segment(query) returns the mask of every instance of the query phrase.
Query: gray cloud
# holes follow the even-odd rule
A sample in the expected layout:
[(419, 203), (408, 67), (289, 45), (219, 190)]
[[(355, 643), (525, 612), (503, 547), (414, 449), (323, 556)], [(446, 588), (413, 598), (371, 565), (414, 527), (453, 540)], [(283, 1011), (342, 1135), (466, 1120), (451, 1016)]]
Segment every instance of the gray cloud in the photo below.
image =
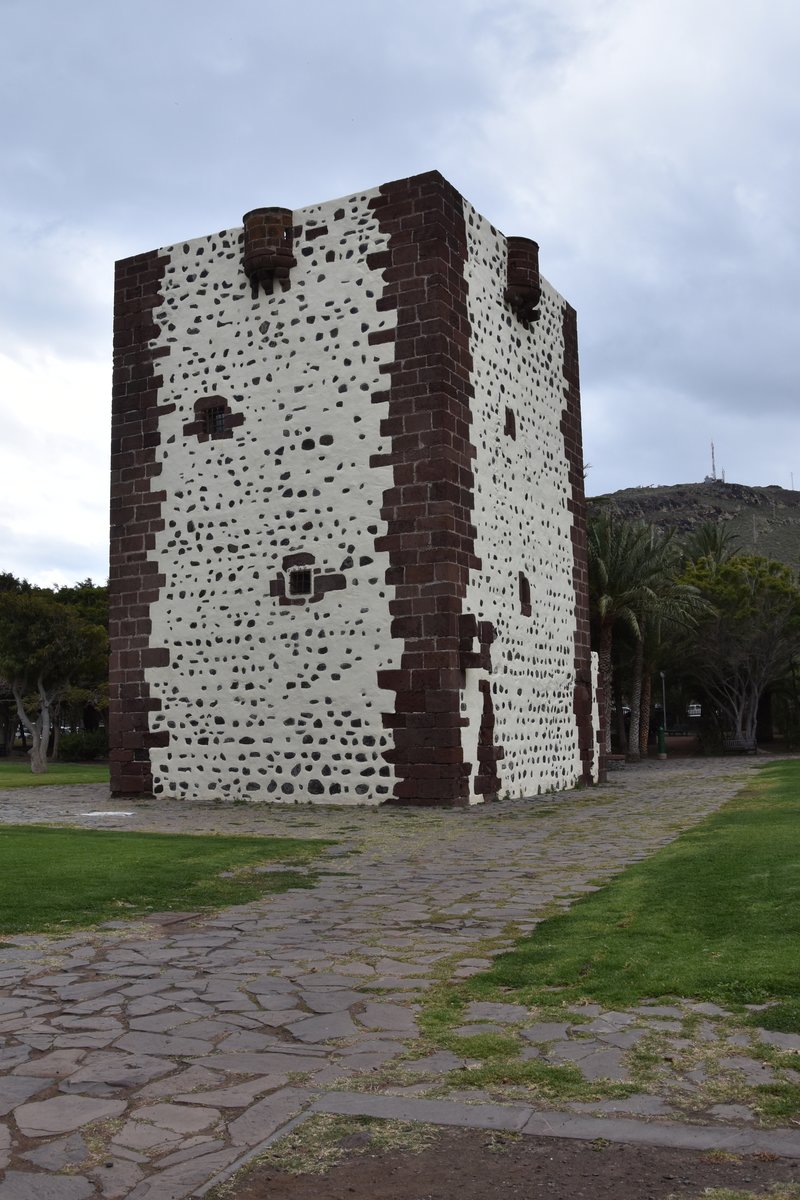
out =
[[(147, 0), (128, 8), (99, 0), (5, 0), (0, 95), (7, 120), (0, 146), (1, 348), (7, 357), (38, 356), (40, 367), (22, 413), (13, 394), (0, 394), (3, 408), (40, 433), (68, 375), (70, 404), (79, 404), (80, 387), (70, 367), (109, 360), (112, 259), (238, 223), (245, 209), (269, 202), (297, 207), (436, 166), (503, 231), (537, 238), (545, 275), (578, 308), (590, 490), (701, 478), (709, 468), (707, 442), (715, 436), (732, 479), (787, 483), (798, 444), (796, 342), (800, 240), (797, 217), (800, 13), (793, 1), (697, 0), (408, 0), (402, 7), (359, 0), (299, 0), (292, 7), (237, 0), (222, 8), (208, 0)], [(48, 449), (50, 472), (64, 468), (64, 489), (84, 487), (83, 507), (96, 510), (105, 494), (105, 430), (92, 411), (97, 431), (82, 485), (74, 464), (81, 459), (57, 436)], [(10, 522), (32, 546), (29, 517)], [(54, 551), (44, 528), (41, 554)]]
[(0, 551), (3, 555), (3, 569), (40, 586), (50, 587), (68, 585), (90, 577), (97, 583), (105, 583), (108, 575), (108, 556), (104, 549), (75, 539), (75, 530), (59, 529), (58, 512), (51, 515), (53, 528), (43, 528), (37, 533), (25, 536), (0, 521)]

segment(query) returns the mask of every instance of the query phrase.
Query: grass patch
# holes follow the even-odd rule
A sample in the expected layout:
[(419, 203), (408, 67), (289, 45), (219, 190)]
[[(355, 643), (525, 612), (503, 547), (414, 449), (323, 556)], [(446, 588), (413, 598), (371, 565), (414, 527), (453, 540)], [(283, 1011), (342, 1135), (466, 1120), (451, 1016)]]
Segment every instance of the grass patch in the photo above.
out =
[(800, 861), (795, 850), (800, 836), (800, 761), (767, 765), (749, 787), (709, 818), (642, 863), (630, 867), (600, 891), (576, 901), (570, 911), (551, 917), (509, 952), (499, 957), (491, 969), (466, 981), (447, 1002), (449, 1007), (469, 999), (500, 999), (542, 1006), (573, 1004), (589, 998), (608, 1006), (629, 1007), (645, 997), (691, 997), (731, 1005), (778, 1000), (800, 1006), (800, 985), (794, 948), (800, 931)]
[[(118, 917), (138, 917), (154, 911), (184, 910), (205, 911), (246, 903), (289, 888), (311, 886), (314, 878), (298, 871), (330, 843), (326, 841), (236, 836), (195, 836), (27, 826), (0, 826), (0, 933), (49, 932), (85, 927)], [(257, 867), (286, 863), (286, 871), (256, 872)]]
[(632, 1085), (610, 1083), (603, 1081), (588, 1081), (574, 1064), (553, 1065), (536, 1059), (525, 1061), (517, 1059), (494, 1059), (469, 1068), (451, 1071), (446, 1077), (447, 1085), (454, 1088), (465, 1087), (490, 1089), (523, 1088), (528, 1096), (551, 1101), (586, 1101), (627, 1096), (635, 1090)]
[(443, 1046), (450, 1049), (450, 1040), (460, 1040), (452, 1031), (453, 1026), (464, 1023), (463, 1018), (467, 998), (462, 994), (464, 986), (456, 984), (450, 985), (444, 979), (428, 993), (427, 1001), (418, 1018), (418, 1027), (423, 1038), (433, 1046)]
[(800, 1033), (800, 999), (772, 1005), (767, 1009), (754, 1013), (748, 1019), (748, 1023), (774, 1032)]
[[(552, 1102), (626, 1095), (655, 1081), (664, 1067), (663, 1037), (675, 1031), (650, 1034), (630, 1050), (632, 1084), (585, 1080), (578, 1066), (520, 1059), (520, 1045), (513, 1033), (462, 1038), (455, 1031), (468, 1021), (468, 1004), (477, 999), (526, 1005), (531, 1019), (554, 1020), (567, 1009), (571, 1025), (580, 1020), (581, 1007), (591, 1001), (609, 1008), (629, 1009), (645, 999), (665, 1001), (693, 998), (715, 1002), (740, 1013), (746, 1003), (769, 1003), (771, 1008), (752, 1014), (753, 1025), (792, 1031), (800, 1026), (800, 985), (794, 949), (800, 928), (800, 865), (795, 848), (800, 838), (800, 761), (772, 764), (760, 771), (753, 783), (713, 815), (647, 859), (630, 867), (599, 890), (576, 901), (570, 910), (553, 912), (534, 932), (500, 955), (488, 970), (464, 980), (441, 980), (429, 995), (418, 1023), (425, 1048), (442, 1047), (473, 1060), (466, 1069), (449, 1073), (446, 1085), (483, 1087), (500, 1095), (528, 1094)], [(753, 1088), (746, 1101), (754, 1103), (767, 1121), (787, 1121), (800, 1114), (800, 1085), (778, 1081)], [(764, 1045), (762, 1057), (780, 1069), (797, 1065), (797, 1057)], [(701, 1022), (701, 1014), (692, 1014), (679, 1032), (691, 1040)], [(690, 1046), (681, 1069), (705, 1064)], [(730, 1103), (746, 1099), (726, 1092), (710, 1099)]]
[(520, 1046), (516, 1037), (495, 1033), (485, 1033), (463, 1036), (453, 1034), (449, 1040), (448, 1048), (463, 1057), (481, 1060), (504, 1059), (517, 1054)]
[[(363, 1117), (353, 1117), (319, 1114), (308, 1119), (280, 1139), (235, 1177), (235, 1183), (241, 1184), (252, 1170), (263, 1163), (288, 1174), (322, 1174), (351, 1156), (399, 1151), (421, 1153), (441, 1136), (441, 1128), (421, 1123)], [(223, 1196), (236, 1189), (227, 1184), (211, 1195)]]
[(764, 1191), (755, 1192), (748, 1190), (721, 1188), (704, 1189), (702, 1196), (703, 1200), (800, 1200), (800, 1186), (793, 1184), (777, 1184)]
[(0, 761), (0, 790), (7, 788), (37, 787), (52, 785), (73, 785), (109, 782), (109, 768), (107, 764), (89, 763), (68, 763), (56, 762), (49, 764), (47, 773), (43, 775), (33, 775), (27, 760)]
[[(465, 1022), (465, 985), (450, 985), (444, 980), (435, 987), (418, 1019), (421, 1039), (413, 1054), (443, 1048), (471, 1061), (469, 1066), (449, 1071), (444, 1080), (448, 1088), (483, 1088), (500, 1097), (507, 1096), (508, 1089), (521, 1090), (530, 1098), (551, 1101), (586, 1101), (628, 1096), (637, 1089), (634, 1085), (601, 1080), (588, 1081), (573, 1063), (554, 1065), (538, 1059), (524, 1060), (520, 1058), (521, 1043), (511, 1030), (507, 1033), (484, 1033), (465, 1036), (456, 1033), (455, 1028)], [(575, 1016), (572, 1023), (580, 1024), (583, 1018)], [(407, 1065), (400, 1063), (401, 1074)]]
[(800, 1086), (786, 1082), (776, 1082), (767, 1084), (758, 1085), (755, 1089), (758, 1098), (757, 1103), (758, 1109), (765, 1117), (785, 1123), (792, 1121), (800, 1112)]

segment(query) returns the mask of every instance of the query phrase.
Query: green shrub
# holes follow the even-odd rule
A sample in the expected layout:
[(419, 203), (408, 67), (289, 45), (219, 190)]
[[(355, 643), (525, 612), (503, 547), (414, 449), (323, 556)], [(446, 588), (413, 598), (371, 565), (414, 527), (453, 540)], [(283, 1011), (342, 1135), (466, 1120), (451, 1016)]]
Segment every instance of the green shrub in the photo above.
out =
[(62, 734), (59, 745), (59, 758), (63, 761), (88, 761), (106, 757), (108, 752), (107, 735), (105, 730), (97, 730)]

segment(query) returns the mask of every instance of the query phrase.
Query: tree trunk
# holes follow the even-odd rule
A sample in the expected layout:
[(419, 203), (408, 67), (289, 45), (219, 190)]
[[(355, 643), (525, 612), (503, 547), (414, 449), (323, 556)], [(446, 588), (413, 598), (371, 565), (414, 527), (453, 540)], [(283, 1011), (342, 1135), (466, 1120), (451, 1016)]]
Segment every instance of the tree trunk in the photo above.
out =
[(39, 680), (38, 689), (40, 696), (41, 710), (37, 720), (33, 722), (25, 710), (21, 690), (15, 682), (11, 685), (21, 726), (31, 735), (31, 747), (29, 752), (32, 774), (42, 774), (47, 772), (47, 759), (46, 755), (50, 731), (50, 700)]
[(744, 734), (747, 740), (753, 744), (756, 744), (756, 735), (757, 729), (758, 711), (761, 695), (761, 690), (757, 688), (753, 688), (748, 699), (749, 702), (745, 709), (745, 715), (742, 723), (744, 727)]
[(642, 690), (644, 667), (644, 643), (643, 630), (640, 625), (640, 635), (637, 639), (636, 644), (630, 703), (631, 710), (627, 756), (629, 761), (638, 761), (641, 755), (640, 746), (640, 729)]
[(46, 752), (46, 748), (42, 741), (41, 737), (33, 735), (32, 744), (29, 754), (32, 774), (42, 774), (47, 773), (48, 767)]
[(621, 683), (615, 682), (614, 689), (614, 700), (616, 717), (617, 733), (618, 753), (623, 754), (627, 753), (628, 738), (627, 737), (623, 704), (623, 695)]
[(4, 754), (9, 755), (13, 748), (13, 741), (17, 723), (17, 718), (10, 706), (5, 713), (3, 721), (3, 734), (2, 741)]
[(611, 724), (612, 684), (613, 680), (611, 656), (612, 644), (612, 627), (603, 625), (600, 631), (600, 641), (598, 655), (598, 666), (599, 680), (604, 692), (605, 702), (604, 724), (602, 744), (604, 745), (606, 754), (611, 754)]
[(42, 766), (39, 770), (33, 765), (35, 751), (32, 747), (31, 760), (33, 773), (46, 773), (48, 768), (47, 755), (50, 741), (51, 727), (51, 709), (52, 699), (46, 692), (41, 679), (39, 679), (37, 685), (40, 701), (40, 712), (36, 724), (39, 735), (39, 750)]
[(58, 712), (53, 726), (52, 739), (52, 748), (49, 756), (51, 761), (55, 761), (58, 759), (61, 728), (60, 714)]
[(650, 717), (651, 709), (651, 694), (652, 678), (650, 672), (647, 671), (643, 673), (640, 712), (640, 756), (646, 758), (648, 755)]

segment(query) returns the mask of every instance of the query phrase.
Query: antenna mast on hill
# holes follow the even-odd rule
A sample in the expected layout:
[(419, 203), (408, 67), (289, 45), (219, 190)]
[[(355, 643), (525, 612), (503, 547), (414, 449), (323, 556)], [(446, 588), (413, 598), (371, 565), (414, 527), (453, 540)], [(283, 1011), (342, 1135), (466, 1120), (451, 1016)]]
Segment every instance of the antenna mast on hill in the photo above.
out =
[(711, 461), (712, 467), (711, 474), (711, 478), (714, 482), (717, 479), (715, 461), (715, 448), (714, 443), (715, 442), (711, 441)]

